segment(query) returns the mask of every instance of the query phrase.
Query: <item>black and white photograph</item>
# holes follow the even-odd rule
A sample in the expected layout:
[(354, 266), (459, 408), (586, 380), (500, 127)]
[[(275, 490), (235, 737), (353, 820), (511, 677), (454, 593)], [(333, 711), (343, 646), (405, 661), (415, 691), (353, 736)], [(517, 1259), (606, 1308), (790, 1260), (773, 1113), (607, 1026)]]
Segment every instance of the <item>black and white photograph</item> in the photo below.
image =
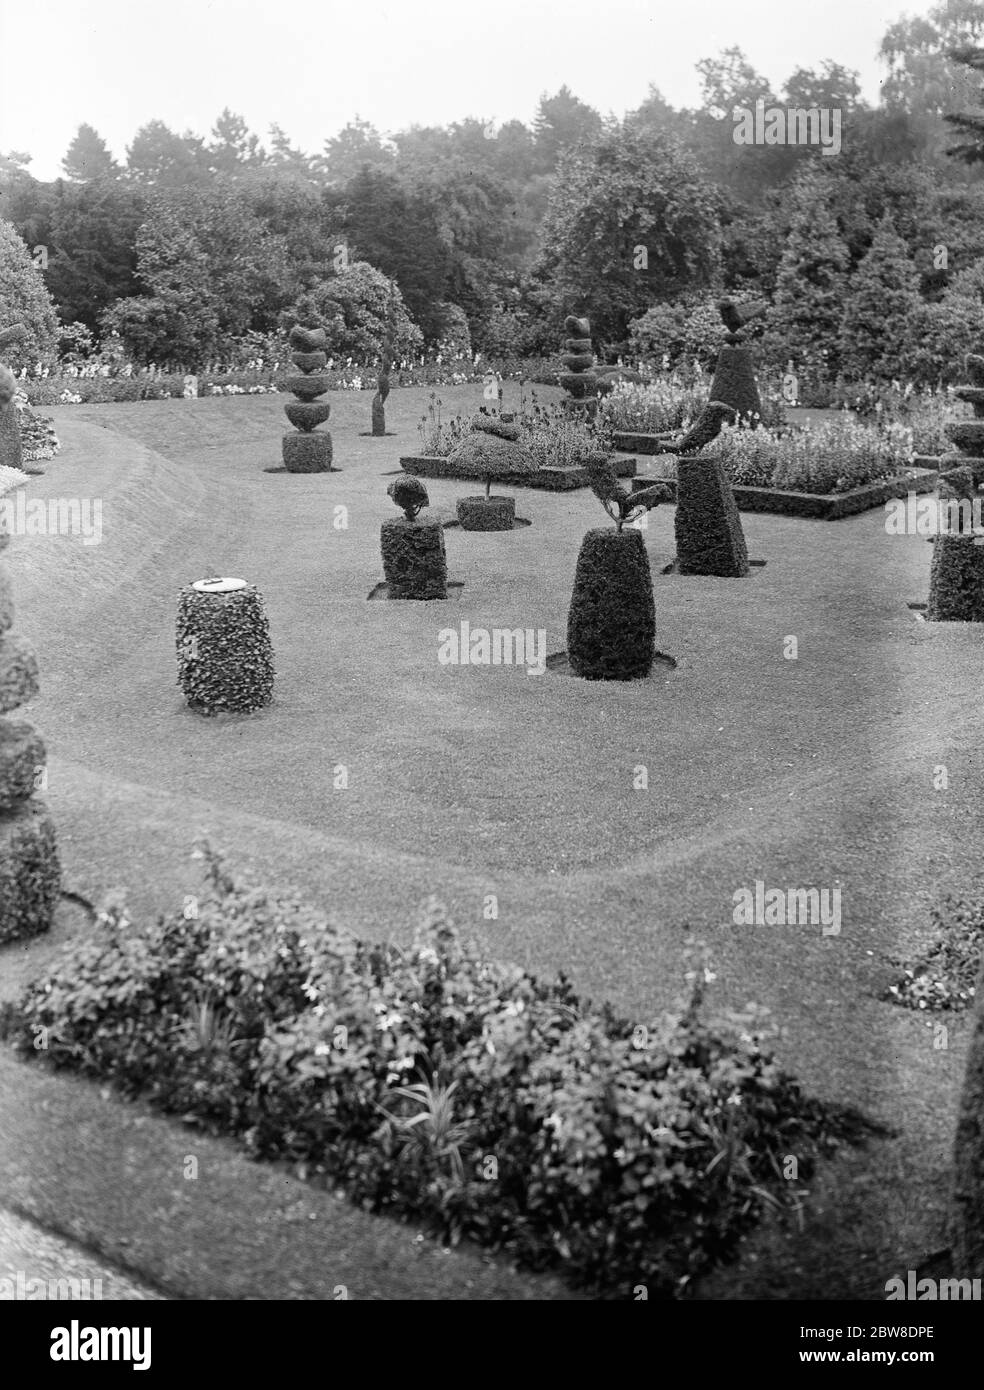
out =
[[(250, 1326), (279, 1336), (279, 1303), (633, 1302), (629, 1334), (730, 1362), (740, 1334), (757, 1345), (745, 1371), (829, 1363), (940, 1366), (979, 1319), (984, 1266), (984, 5), (977, 0), (692, 0), (371, 3), (0, 0), (0, 1301), (35, 1304), (3, 1322), (32, 1366), (183, 1374), (194, 1330), (222, 1324), (250, 1370)], [(312, 1307), (296, 1314), (318, 1341), (356, 1324)]]

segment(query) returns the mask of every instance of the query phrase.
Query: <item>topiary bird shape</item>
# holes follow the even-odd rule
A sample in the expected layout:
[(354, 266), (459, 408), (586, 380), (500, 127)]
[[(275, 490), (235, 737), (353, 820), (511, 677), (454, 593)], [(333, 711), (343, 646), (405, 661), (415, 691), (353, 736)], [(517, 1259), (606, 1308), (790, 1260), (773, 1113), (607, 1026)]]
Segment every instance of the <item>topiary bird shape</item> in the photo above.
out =
[(603, 454), (589, 454), (585, 465), (591, 489), (615, 523), (618, 531), (642, 511), (654, 508), (661, 502), (672, 502), (674, 497), (673, 489), (668, 483), (660, 482), (631, 493), (627, 492), (617, 479), (607, 456)]
[(387, 494), (404, 512), (408, 521), (412, 523), (419, 511), (429, 505), (429, 496), (423, 483), (413, 476), (396, 479), (387, 487)]

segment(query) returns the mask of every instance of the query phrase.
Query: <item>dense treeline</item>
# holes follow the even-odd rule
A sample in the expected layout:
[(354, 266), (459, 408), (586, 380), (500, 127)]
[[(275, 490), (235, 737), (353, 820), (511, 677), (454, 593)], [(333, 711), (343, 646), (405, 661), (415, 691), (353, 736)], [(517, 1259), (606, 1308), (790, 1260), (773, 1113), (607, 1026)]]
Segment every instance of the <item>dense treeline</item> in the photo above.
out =
[[(721, 291), (772, 302), (763, 344), (767, 352), (828, 375), (891, 371), (936, 380), (961, 346), (975, 342), (984, 294), (984, 187), (973, 118), (961, 125), (962, 157), (948, 157), (954, 134), (945, 117), (980, 105), (973, 47), (984, 38), (984, 5), (948, 0), (925, 17), (893, 24), (881, 44), (887, 75), (877, 109), (860, 100), (857, 75), (833, 62), (794, 70), (777, 93), (737, 48), (698, 63), (703, 95), (697, 109), (674, 110), (656, 90), (621, 120), (603, 118), (566, 88), (541, 99), (531, 126), (514, 119), (495, 129), (472, 117), (444, 128), (413, 126), (386, 138), (358, 116), (315, 156), (295, 148), (276, 125), (264, 141), (235, 112), (222, 111), (208, 139), (151, 121), (135, 133), (121, 166), (92, 126), (81, 125), (63, 159), (64, 177), (48, 184), (33, 179), (25, 153), (0, 157), (0, 214), (30, 247), (48, 248), (44, 281), (62, 323), (101, 338), (115, 332), (135, 360), (202, 363), (248, 336), (274, 333), (301, 303), (331, 307), (342, 335), (372, 351), (376, 337), (353, 330), (353, 289), (330, 284), (355, 266), (380, 321), (396, 313), (406, 350), (452, 343), (493, 355), (536, 355), (556, 349), (565, 312), (588, 312), (605, 353), (656, 351), (700, 355), (717, 331), (706, 306)], [(735, 144), (733, 110), (767, 104), (840, 111), (842, 148), (835, 158), (815, 146)], [(890, 302), (891, 353), (885, 351), (885, 302)]]

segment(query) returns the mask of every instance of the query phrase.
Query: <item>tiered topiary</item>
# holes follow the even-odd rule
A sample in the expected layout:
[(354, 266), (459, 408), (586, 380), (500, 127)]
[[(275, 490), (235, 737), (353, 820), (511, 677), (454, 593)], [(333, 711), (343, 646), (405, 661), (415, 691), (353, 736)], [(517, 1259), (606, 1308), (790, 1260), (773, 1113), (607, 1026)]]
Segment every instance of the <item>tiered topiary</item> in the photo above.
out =
[(297, 325), (290, 332), (292, 359), (299, 373), (287, 378), (285, 385), (298, 399), (285, 406), (285, 413), (296, 430), (283, 436), (282, 449), (284, 466), (288, 472), (305, 473), (331, 470), (333, 451), (330, 432), (315, 432), (330, 416), (330, 404), (317, 400), (329, 390), (329, 378), (323, 373), (327, 362), (325, 329)]
[(473, 417), (468, 435), (458, 444), (449, 457), (450, 464), (462, 464), (485, 481), (485, 496), (468, 496), (458, 500), (456, 510), (458, 522), (463, 529), (477, 531), (500, 531), (513, 529), (515, 522), (515, 498), (490, 495), (492, 479), (533, 473), (537, 471), (535, 462), (519, 443), (520, 427), (483, 412)]
[[(984, 622), (984, 547), (975, 543), (972, 527), (965, 529), (961, 527), (953, 531), (942, 531), (935, 536), (926, 619), (934, 621)], [(971, 384), (958, 387), (955, 395), (973, 405), (975, 420), (949, 423), (945, 432), (960, 452), (942, 456), (940, 477), (941, 492), (979, 505), (978, 485), (984, 480), (984, 357), (970, 353), (965, 360)]]
[[(22, 443), (17, 409), (13, 402), (17, 387), (15, 375), (8, 367), (0, 365), (0, 466), (23, 469)], [(16, 324), (0, 332), (0, 349), (26, 338), (26, 330), (23, 324)]]
[(710, 400), (728, 405), (743, 419), (761, 418), (761, 403), (754, 372), (751, 349), (744, 345), (746, 325), (763, 314), (767, 306), (761, 303), (739, 308), (728, 298), (719, 303), (718, 307), (727, 332), (724, 346), (720, 349), (710, 390)]
[(240, 579), (214, 577), (195, 582), (180, 592), (176, 639), (179, 681), (189, 706), (206, 715), (222, 712), (249, 713), (271, 702), (274, 682), (273, 652), (262, 598), (256, 588)]
[[(54, 825), (44, 805), (33, 796), (45, 766), (46, 754), (43, 742), (28, 722), (0, 719), (0, 944), (49, 929), (60, 892), (60, 870)], [(9, 575), (0, 563), (0, 715), (5, 716), (34, 697), (38, 691), (38, 668), (31, 645), (12, 631), (13, 611)], [(0, 553), (10, 542), (0, 517)]]
[(447, 597), (447, 570), (443, 526), (438, 522), (421, 522), (417, 520), (417, 513), (429, 504), (429, 498), (425, 487), (418, 478), (407, 477), (394, 480), (387, 488), (387, 493), (404, 513), (403, 517), (384, 522), (381, 528), (381, 546), (384, 572), (390, 599), (427, 600), (441, 600)]
[(594, 370), (594, 360), (588, 319), (570, 316), (565, 319), (565, 330), (569, 336), (564, 343), (565, 351), (561, 359), (566, 371), (559, 376), (560, 385), (569, 394), (564, 403), (566, 409), (592, 418), (598, 409), (598, 379)]
[(631, 680), (648, 676), (655, 658), (655, 608), (649, 559), (640, 531), (622, 528), (640, 512), (672, 499), (672, 489), (663, 482), (629, 495), (617, 480), (606, 454), (590, 454), (586, 464), (592, 490), (616, 524), (616, 529), (596, 528), (586, 532), (579, 552), (567, 627), (567, 653), (571, 670), (581, 678), (597, 680)]

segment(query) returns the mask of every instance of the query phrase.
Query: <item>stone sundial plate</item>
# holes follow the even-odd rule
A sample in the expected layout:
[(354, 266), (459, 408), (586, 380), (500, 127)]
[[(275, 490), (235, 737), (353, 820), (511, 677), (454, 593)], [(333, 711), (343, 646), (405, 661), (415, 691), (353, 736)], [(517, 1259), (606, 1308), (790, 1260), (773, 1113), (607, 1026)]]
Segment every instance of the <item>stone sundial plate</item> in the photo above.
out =
[(248, 587), (246, 581), (238, 578), (228, 577), (210, 577), (193, 583), (192, 587), (198, 592), (211, 594), (232, 592)]

